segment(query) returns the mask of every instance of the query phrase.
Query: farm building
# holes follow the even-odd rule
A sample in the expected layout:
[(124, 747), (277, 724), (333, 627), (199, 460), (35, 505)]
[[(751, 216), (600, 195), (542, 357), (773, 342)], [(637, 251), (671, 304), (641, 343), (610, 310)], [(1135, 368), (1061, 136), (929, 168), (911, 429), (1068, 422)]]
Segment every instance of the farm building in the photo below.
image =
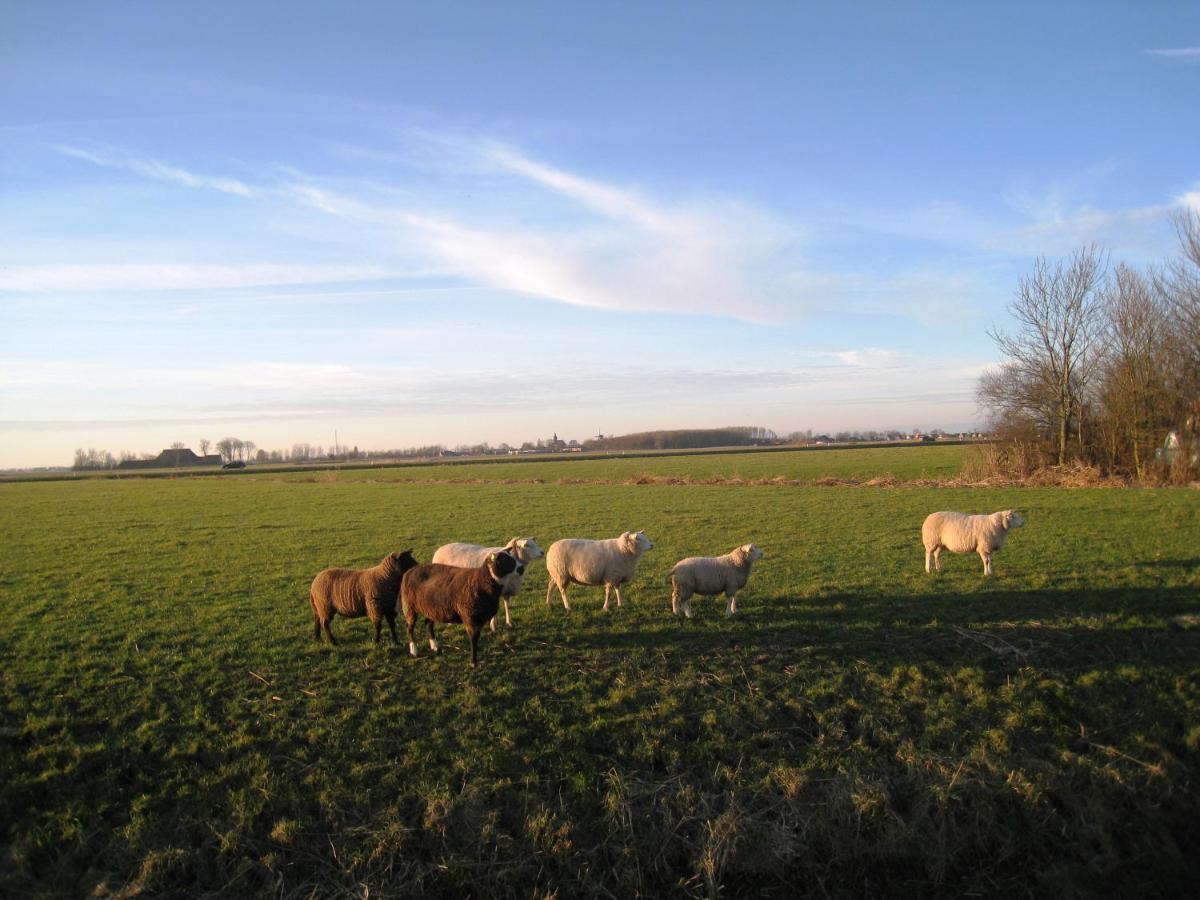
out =
[(152, 459), (136, 460), (123, 460), (118, 464), (117, 469), (181, 468), (185, 467), (208, 466), (221, 466), (222, 458), (216, 454), (200, 456), (188, 448), (176, 449), (163, 449), (158, 456)]

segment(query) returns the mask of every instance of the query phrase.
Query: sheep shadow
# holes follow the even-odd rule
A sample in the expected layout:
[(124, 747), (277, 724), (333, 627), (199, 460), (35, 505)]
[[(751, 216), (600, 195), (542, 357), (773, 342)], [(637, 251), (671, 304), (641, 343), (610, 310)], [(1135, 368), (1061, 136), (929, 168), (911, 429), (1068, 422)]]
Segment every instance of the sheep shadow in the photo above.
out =
[(697, 605), (695, 618), (638, 615), (627, 625), (597, 621), (591, 616), (576, 629), (556, 628), (562, 647), (579, 652), (620, 653), (657, 651), (671, 658), (743, 653), (776, 657), (781, 661), (805, 658), (856, 659), (875, 667), (921, 664), (973, 664), (1104, 669), (1129, 664), (1151, 665), (1182, 673), (1193, 671), (1200, 654), (1200, 630), (1164, 624), (1170, 617), (1200, 609), (1196, 591), (1186, 587), (951, 591), (941, 595), (920, 597), (877, 594), (833, 594), (815, 598), (771, 598), (743, 607), (735, 617), (724, 616), (724, 603)]

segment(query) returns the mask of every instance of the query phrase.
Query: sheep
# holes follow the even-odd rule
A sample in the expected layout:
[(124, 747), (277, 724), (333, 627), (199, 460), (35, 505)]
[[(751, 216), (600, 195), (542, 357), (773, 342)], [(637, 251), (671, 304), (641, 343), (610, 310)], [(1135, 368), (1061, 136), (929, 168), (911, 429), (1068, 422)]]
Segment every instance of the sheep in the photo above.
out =
[(689, 600), (693, 594), (708, 596), (724, 593), (727, 599), (726, 616), (737, 613), (737, 593), (747, 583), (752, 563), (763, 557), (763, 552), (752, 544), (745, 544), (722, 556), (716, 557), (692, 557), (681, 560), (671, 570), (672, 597), (671, 601), (673, 614), (678, 615), (682, 606), (685, 617), (692, 618)]
[(387, 555), (377, 566), (366, 569), (328, 568), (318, 573), (311, 584), (309, 597), (314, 619), (314, 638), (319, 641), (323, 629), (331, 644), (337, 644), (331, 630), (331, 621), (335, 613), (351, 619), (366, 615), (375, 626), (375, 642), (379, 643), (383, 619), (387, 620), (394, 643), (398, 643), (395, 623), (400, 582), (404, 573), (418, 564), (411, 554), (411, 549)]
[(546, 603), (550, 607), (553, 588), (557, 587), (565, 609), (570, 610), (566, 587), (573, 583), (591, 586), (604, 585), (605, 593), (604, 610), (609, 610), (610, 591), (615, 589), (618, 608), (622, 605), (620, 585), (631, 580), (641, 555), (653, 546), (643, 531), (627, 532), (616, 538), (604, 540), (564, 539), (554, 542), (547, 551), (546, 563), (550, 581), (547, 588)]
[(417, 616), (422, 614), (427, 620), (430, 648), (435, 653), (439, 651), (434, 630), (434, 622), (463, 624), (469, 639), (471, 651), (470, 666), (476, 667), (478, 637), (481, 627), (496, 615), (507, 577), (516, 570), (520, 563), (507, 551), (491, 552), (483, 564), (473, 569), (441, 564), (418, 565), (406, 572), (401, 582), (400, 595), (408, 634), (410, 655), (417, 656), (414, 632)]
[(931, 563), (940, 572), (940, 554), (943, 548), (955, 553), (977, 552), (983, 562), (984, 576), (993, 575), (991, 555), (1003, 546), (1009, 529), (1023, 527), (1024, 521), (1014, 510), (1010, 509), (986, 515), (971, 515), (949, 511), (934, 512), (924, 520), (922, 528), (922, 539), (925, 550), (925, 571), (931, 573)]
[[(521, 590), (526, 566), (534, 560), (544, 558), (544, 553), (533, 537), (523, 538), (515, 537), (502, 547), (487, 547), (466, 543), (453, 543), (444, 545), (435, 552), (431, 561), (435, 563), (465, 567), (477, 567), (482, 564), (492, 552), (507, 551), (516, 558), (519, 564), (517, 570), (507, 577), (504, 591), (501, 598), (505, 613), (506, 625), (511, 627), (508, 598), (514, 596)], [(496, 631), (496, 617), (490, 621), (491, 630)]]

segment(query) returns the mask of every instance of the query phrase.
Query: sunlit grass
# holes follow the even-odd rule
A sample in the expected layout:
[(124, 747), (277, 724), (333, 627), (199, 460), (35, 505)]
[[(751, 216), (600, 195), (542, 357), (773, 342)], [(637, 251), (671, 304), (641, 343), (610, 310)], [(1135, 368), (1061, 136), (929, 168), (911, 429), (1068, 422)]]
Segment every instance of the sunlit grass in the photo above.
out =
[[(0, 485), (3, 723), (0, 727), (0, 894), (82, 896), (95, 892), (262, 894), (593, 894), (1183, 893), (1199, 874), (1200, 630), (1174, 627), (1171, 617), (1200, 610), (1200, 496), (1193, 491), (902, 488), (623, 484), (639, 471), (704, 478), (930, 477), (945, 462), (916, 449), (865, 452), (819, 471), (784, 454), (578, 463), (596, 483), (527, 483), (535, 465), (480, 467), (483, 484), (406, 483), (410, 471)], [(330, 564), (370, 566), (390, 550), (411, 547), (423, 561), (444, 541), (610, 535), (644, 528), (655, 542), (620, 610), (601, 612), (601, 591), (576, 588), (572, 612), (544, 606), (545, 568), (537, 563), (513, 609), (514, 628), (483, 636), (479, 671), (468, 672), (462, 629), (444, 627), (441, 657), (373, 644), (366, 620), (335, 620), (340, 647), (313, 643), (306, 591), (313, 573)], [(1029, 522), (995, 557), (996, 578), (983, 579), (978, 557), (950, 556), (940, 579), (924, 575), (919, 522), (934, 508), (981, 512), (1012, 506)], [(748, 540), (765, 550), (731, 620), (717, 601), (694, 600), (694, 621), (671, 617), (666, 572), (683, 555), (721, 553)]]

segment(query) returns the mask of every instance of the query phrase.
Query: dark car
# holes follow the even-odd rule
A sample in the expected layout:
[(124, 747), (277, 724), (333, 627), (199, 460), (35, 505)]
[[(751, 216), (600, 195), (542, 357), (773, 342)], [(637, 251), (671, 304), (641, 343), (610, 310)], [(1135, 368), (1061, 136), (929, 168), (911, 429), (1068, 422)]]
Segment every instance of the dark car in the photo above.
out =
[(221, 469), (229, 470), (245, 468), (246, 464), (244, 461), (238, 460), (233, 460), (222, 465)]

